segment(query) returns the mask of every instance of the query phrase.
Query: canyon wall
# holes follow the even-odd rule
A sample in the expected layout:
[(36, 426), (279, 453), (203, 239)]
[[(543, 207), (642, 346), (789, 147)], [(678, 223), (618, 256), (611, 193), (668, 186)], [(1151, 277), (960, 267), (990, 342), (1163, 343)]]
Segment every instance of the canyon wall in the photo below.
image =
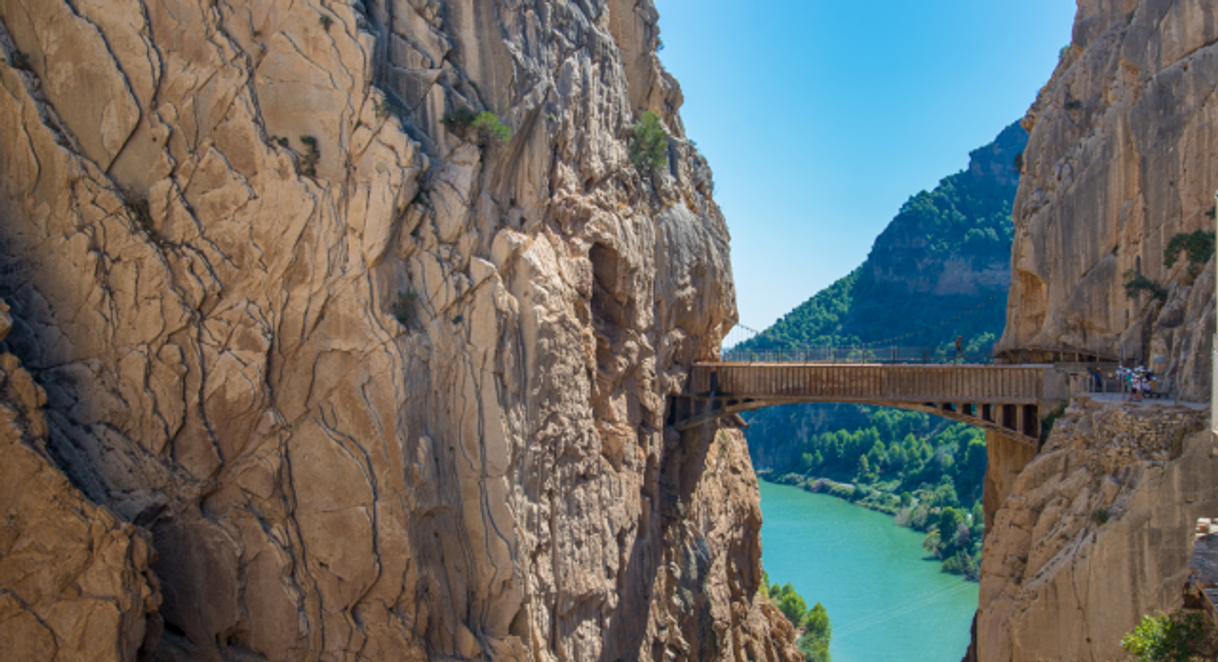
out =
[[(680, 90), (654, 56), (657, 14), (650, 0), (366, 0), (362, 3), (200, 0), (0, 0), (0, 40), (9, 66), (0, 68), (0, 291), (13, 308), (13, 330), (5, 344), (45, 391), (45, 454), (71, 480), (58, 488), (103, 507), (98, 517), (129, 548), (127, 595), (143, 580), (142, 599), (119, 604), (124, 638), (111, 660), (409, 660), (438, 659), (609, 660), (797, 659), (790, 625), (760, 598), (759, 508), (752, 469), (738, 432), (705, 429), (680, 435), (665, 426), (666, 399), (681, 390), (691, 361), (714, 357), (735, 315), (726, 225), (711, 197), (712, 171), (682, 133)], [(666, 165), (632, 166), (626, 144), (644, 110), (656, 111), (669, 131)], [(484, 110), (512, 131), (504, 142), (490, 129)]]
[[(47, 397), (14, 355), (0, 354), (0, 457), (4, 458), (0, 488), (0, 612), (0, 647), (6, 660), (35, 660), (49, 662), (130, 660), (148, 656), (156, 648), (161, 630), (158, 583), (149, 568), (154, 559), (144, 532), (83, 497), (61, 473), (46, 453), (48, 423), (42, 408)], [(12, 326), (7, 306), (0, 302), (0, 341)]]
[[(1218, 4), (1210, 0), (1079, 0), (1072, 40), (1022, 123), (1030, 131), (1014, 212), (1013, 274), (1002, 350), (1032, 349), (1077, 351), (1109, 358), (1133, 357), (1174, 382), (1181, 398), (1201, 402), (1209, 400), (1211, 374), (1209, 346), (1214, 329), (1212, 263), (1190, 270), (1187, 258), (1166, 267), (1163, 249), (1176, 234), (1214, 229), (1215, 192), (1218, 188), (1218, 133), (1213, 130), (1218, 118)], [(1146, 291), (1128, 298), (1123, 283), (1138, 272), (1164, 290), (1160, 298)]]
[(1118, 402), (1100, 402), (1078, 397), (1056, 424), (1045, 446), (1009, 486), (1009, 495), (992, 519), (988, 519), (982, 560), (979, 608), (975, 630), (975, 657), (965, 658), (990, 662), (1065, 660), (1100, 662), (1124, 658), (1119, 641), (1146, 615), (1179, 607), (1191, 552), (1195, 519), (1218, 511), (1218, 461), (1205, 410), (1176, 405), (1129, 405)]
[[(1058, 65), (1022, 123), (1030, 131), (1014, 212), (1013, 272), (1006, 330), (998, 349), (1020, 354), (1063, 351), (1144, 363), (1165, 379), (1180, 401), (1209, 403), (1213, 383), (1214, 257), (1202, 255), (1192, 265), (1185, 254), (1169, 267), (1164, 251), (1175, 236), (1214, 229), (1218, 106), (1218, 3), (1208, 0), (1079, 0), (1071, 43), (1063, 49)], [(1146, 614), (1179, 608), (1196, 518), (1218, 510), (1217, 454), (1202, 405), (1139, 404), (1076, 396), (1034, 459), (990, 448), (991, 474), (986, 494), (987, 528), (983, 558), (980, 602), (970, 659), (992, 662), (1043, 660), (1107, 660), (1123, 658), (1119, 640)]]

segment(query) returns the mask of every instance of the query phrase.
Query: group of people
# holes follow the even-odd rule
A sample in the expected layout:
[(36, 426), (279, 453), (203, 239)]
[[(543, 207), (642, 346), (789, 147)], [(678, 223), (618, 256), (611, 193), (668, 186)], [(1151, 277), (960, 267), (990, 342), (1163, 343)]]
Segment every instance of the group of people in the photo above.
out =
[[(1139, 400), (1155, 389), (1157, 379), (1154, 372), (1142, 364), (1133, 368), (1118, 368), (1116, 374), (1117, 380), (1121, 381), (1124, 393), (1129, 393), (1129, 397), (1135, 400)], [(1102, 382), (1104, 375), (1100, 369), (1095, 368), (1095, 381), (1096, 391), (1102, 391)]]

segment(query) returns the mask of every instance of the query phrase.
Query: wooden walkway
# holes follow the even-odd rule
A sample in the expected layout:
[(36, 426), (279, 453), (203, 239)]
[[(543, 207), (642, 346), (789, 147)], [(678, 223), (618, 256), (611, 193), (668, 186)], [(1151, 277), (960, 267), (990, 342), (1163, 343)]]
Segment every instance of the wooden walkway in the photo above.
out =
[(689, 429), (723, 416), (768, 406), (808, 402), (861, 403), (926, 412), (997, 431), (1038, 448), (1041, 416), (1069, 396), (1065, 376), (1051, 365), (947, 364), (914, 365), (896, 364), (823, 363), (805, 364), (781, 363), (698, 363), (691, 371), (688, 394), (674, 401), (671, 423), (679, 430)]

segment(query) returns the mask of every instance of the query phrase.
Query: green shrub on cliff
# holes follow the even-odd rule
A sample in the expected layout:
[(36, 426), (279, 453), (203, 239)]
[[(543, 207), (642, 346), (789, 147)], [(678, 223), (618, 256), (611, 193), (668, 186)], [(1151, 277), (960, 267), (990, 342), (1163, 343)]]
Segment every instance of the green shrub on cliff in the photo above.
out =
[(659, 116), (651, 111), (645, 111), (633, 127), (632, 136), (628, 144), (629, 157), (632, 164), (640, 170), (666, 166), (667, 162), (667, 134), (660, 122)]
[(1195, 276), (1215, 252), (1215, 233), (1199, 230), (1191, 233), (1178, 233), (1170, 239), (1164, 251), (1164, 265), (1169, 268), (1174, 266), (1182, 251), (1186, 254), (1188, 261), (1188, 271), (1190, 275)]
[(1123, 285), (1127, 298), (1133, 299), (1138, 297), (1142, 292), (1147, 292), (1154, 298), (1165, 301), (1167, 296), (1167, 291), (1157, 282), (1136, 271), (1131, 269), (1126, 271), (1123, 275), (1124, 281)]
[(471, 125), (480, 132), (480, 134), (488, 138), (493, 138), (501, 143), (505, 143), (509, 141), (511, 137), (511, 128), (501, 123), (499, 119), (495, 114), (488, 111), (483, 111), (476, 116)]
[(511, 137), (511, 128), (501, 122), (497, 115), (489, 111), (476, 112), (467, 108), (458, 108), (444, 114), (440, 122), (451, 130), (470, 127), (476, 130), (479, 137), (485, 140), (493, 139), (501, 143), (507, 143)]
[(1136, 629), (1122, 637), (1121, 646), (1125, 651), (1134, 655), (1141, 662), (1188, 662), (1214, 659), (1218, 652), (1218, 637), (1211, 622), (1202, 613), (1177, 611), (1170, 614), (1161, 613), (1156, 616), (1145, 615)]
[(782, 585), (776, 583), (768, 587), (767, 594), (769, 599), (797, 628), (802, 627), (807, 611), (807, 605), (803, 598), (794, 588), (790, 582)]

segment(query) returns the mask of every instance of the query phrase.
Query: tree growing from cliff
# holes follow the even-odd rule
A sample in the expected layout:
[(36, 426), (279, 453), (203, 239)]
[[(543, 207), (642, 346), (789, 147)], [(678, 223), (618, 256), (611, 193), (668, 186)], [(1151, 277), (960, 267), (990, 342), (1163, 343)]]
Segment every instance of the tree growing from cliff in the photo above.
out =
[(1215, 251), (1215, 233), (1198, 230), (1191, 233), (1178, 233), (1170, 239), (1164, 251), (1164, 265), (1169, 268), (1173, 267), (1182, 252), (1186, 254), (1188, 262), (1188, 273), (1195, 277), (1208, 261)]
[(774, 584), (769, 587), (767, 592), (770, 602), (776, 606), (797, 628), (802, 627), (807, 613), (806, 603), (802, 597), (789, 582), (783, 585)]
[(667, 134), (660, 122), (659, 116), (651, 111), (645, 111), (632, 129), (633, 134), (628, 144), (628, 150), (631, 163), (640, 170), (666, 166), (667, 162)]
[(1133, 299), (1138, 297), (1141, 293), (1146, 292), (1153, 297), (1162, 301), (1166, 301), (1167, 291), (1159, 283), (1136, 271), (1131, 269), (1126, 271), (1123, 275), (1124, 280), (1123, 285), (1127, 298)]

